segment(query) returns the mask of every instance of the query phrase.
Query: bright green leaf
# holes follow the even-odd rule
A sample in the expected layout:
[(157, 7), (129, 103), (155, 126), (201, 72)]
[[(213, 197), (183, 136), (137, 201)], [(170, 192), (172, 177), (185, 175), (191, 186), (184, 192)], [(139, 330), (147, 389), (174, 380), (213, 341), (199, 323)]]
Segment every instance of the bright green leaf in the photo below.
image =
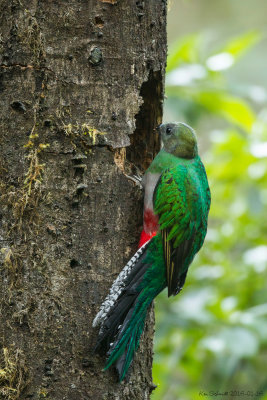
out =
[(251, 132), (252, 125), (255, 121), (255, 117), (254, 113), (246, 102), (241, 99), (224, 92), (206, 91), (200, 92), (196, 92), (192, 94), (192, 98), (198, 103), (203, 106), (211, 112), (222, 116), (229, 121), (240, 126), (248, 132)]
[(170, 49), (169, 54), (167, 61), (167, 66), (166, 71), (169, 72), (183, 63), (197, 63), (199, 59), (200, 36), (197, 34), (193, 34), (186, 36), (181, 39)]
[(261, 39), (261, 36), (259, 32), (255, 31), (251, 31), (229, 41), (221, 50), (221, 52), (225, 52), (230, 54), (234, 57), (237, 58), (241, 56), (246, 52), (253, 46)]

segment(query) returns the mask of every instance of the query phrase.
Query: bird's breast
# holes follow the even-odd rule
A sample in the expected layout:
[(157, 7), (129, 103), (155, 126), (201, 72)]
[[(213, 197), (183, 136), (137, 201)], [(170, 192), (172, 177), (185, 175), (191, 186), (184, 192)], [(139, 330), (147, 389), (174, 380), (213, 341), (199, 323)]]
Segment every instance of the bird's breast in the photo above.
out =
[(155, 188), (160, 177), (160, 173), (152, 173), (148, 172), (145, 176), (145, 185), (144, 208), (144, 231), (149, 235), (150, 235), (158, 230), (158, 216), (154, 214), (153, 200), (153, 196)]

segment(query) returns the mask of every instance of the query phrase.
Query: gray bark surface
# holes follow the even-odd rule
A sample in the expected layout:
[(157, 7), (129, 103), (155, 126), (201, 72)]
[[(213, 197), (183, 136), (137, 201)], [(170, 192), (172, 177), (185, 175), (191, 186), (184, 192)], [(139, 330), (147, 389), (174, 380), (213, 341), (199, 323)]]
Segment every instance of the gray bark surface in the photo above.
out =
[(142, 192), (124, 175), (144, 171), (160, 146), (152, 130), (161, 122), (166, 51), (166, 2), (162, 0), (75, 0), (71, 2), (60, 0), (0, 0), (0, 187), (1, 191), (0, 264), (0, 399), (96, 400), (101, 399), (148, 399), (153, 387), (151, 373), (152, 357), (153, 311), (149, 316), (146, 329), (127, 381), (119, 384), (113, 368), (103, 373), (104, 358), (92, 353), (98, 331), (92, 327), (92, 321), (112, 282), (130, 257), (136, 250), (142, 223)]

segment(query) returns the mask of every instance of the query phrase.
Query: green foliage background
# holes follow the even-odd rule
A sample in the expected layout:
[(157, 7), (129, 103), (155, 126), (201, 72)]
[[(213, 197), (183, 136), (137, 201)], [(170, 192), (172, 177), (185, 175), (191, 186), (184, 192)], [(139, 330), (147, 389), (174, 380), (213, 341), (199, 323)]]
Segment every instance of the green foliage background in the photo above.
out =
[[(199, 138), (201, 155), (206, 167), (211, 189), (212, 199), (208, 232), (205, 244), (190, 269), (185, 287), (179, 296), (168, 299), (166, 291), (156, 299), (156, 327), (153, 378), (158, 387), (152, 395), (152, 400), (192, 400), (201, 398), (210, 399), (216, 397), (222, 399), (267, 399), (267, 204), (267, 117), (266, 92), (263, 87), (232, 79), (229, 70), (237, 64), (242, 65), (244, 55), (252, 51), (263, 39), (259, 31), (253, 30), (226, 40), (216, 48), (209, 50), (209, 40), (203, 33), (183, 35), (169, 50), (166, 85), (165, 120), (183, 120), (196, 129)], [(215, 392), (228, 393), (217, 397)]]

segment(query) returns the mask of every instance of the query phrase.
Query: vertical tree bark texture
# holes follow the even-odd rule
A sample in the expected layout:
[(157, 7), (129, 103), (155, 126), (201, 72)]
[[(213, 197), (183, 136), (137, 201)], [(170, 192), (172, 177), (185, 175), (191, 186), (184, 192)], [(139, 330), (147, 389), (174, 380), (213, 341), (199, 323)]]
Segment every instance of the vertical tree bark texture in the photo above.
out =
[(83, 400), (94, 399), (148, 399), (152, 386), (151, 370), (152, 356), (153, 313), (152, 312), (128, 381), (118, 384), (114, 369), (103, 373), (104, 359), (92, 353), (98, 331), (92, 329), (92, 321), (113, 280), (136, 249), (142, 221), (142, 192), (124, 175), (145, 169), (158, 149), (158, 142), (152, 130), (162, 120), (163, 82), (166, 53), (166, 0), (38, 0), (0, 0), (0, 97), (1, 171), (0, 292), (0, 399), (19, 399)]

